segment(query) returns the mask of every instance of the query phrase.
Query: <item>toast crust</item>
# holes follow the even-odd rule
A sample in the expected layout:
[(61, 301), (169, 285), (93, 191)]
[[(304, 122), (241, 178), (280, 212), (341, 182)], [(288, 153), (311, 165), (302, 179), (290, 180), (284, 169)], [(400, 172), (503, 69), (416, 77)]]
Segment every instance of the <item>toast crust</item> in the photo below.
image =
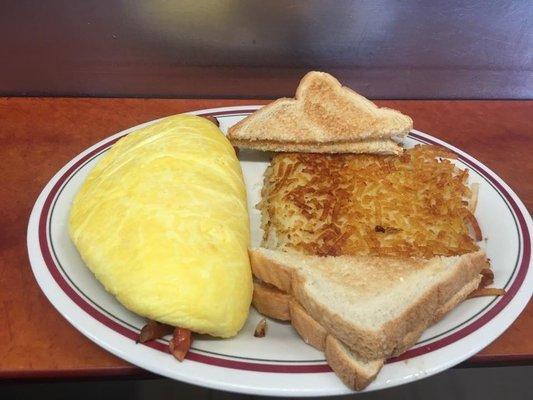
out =
[[(259, 250), (255, 249), (250, 251), (252, 270), (255, 276), (261, 280), (291, 294), (313, 319), (345, 344), (353, 352), (363, 360), (372, 360), (380, 358), (388, 358), (413, 345), (424, 330), (434, 322), (436, 315), (444, 314), (451, 309), (470, 293), (462, 293), (461, 289), (471, 283), (476, 287), (480, 279), (479, 273), (485, 264), (486, 257), (483, 251), (462, 255), (459, 260), (459, 267), (445, 280), (435, 285), (429, 290), (415, 303), (401, 314), (388, 322), (380, 329), (373, 331), (355, 326), (335, 312), (330, 310), (318, 302), (306, 292), (304, 279), (295, 269), (291, 269), (270, 259)], [(439, 309), (445, 310), (440, 314)]]
[[(327, 331), (302, 308), (291, 296), (288, 296), (290, 314), (289, 317), (292, 325), (306, 343), (323, 352), (326, 350), (326, 339), (328, 335)], [(265, 308), (269, 311), (269, 307), (265, 304)]]
[(398, 145), (395, 141), (387, 139), (382, 140), (378, 140), (354, 142), (326, 142), (318, 144), (316, 143), (286, 143), (278, 141), (264, 140), (251, 140), (251, 141), (236, 139), (231, 140), (233, 145), (239, 148), (245, 148), (265, 151), (288, 152), (315, 153), (346, 153), (363, 154), (367, 153), (385, 155), (401, 155), (404, 149)]
[(417, 325), (415, 324), (412, 331), (405, 335), (405, 337), (401, 340), (392, 353), (392, 358), (400, 355), (410, 348), (415, 345), (422, 334), (428, 327), (436, 323), (444, 317), (449, 312), (455, 308), (459, 304), (466, 299), (470, 293), (477, 289), (481, 280), (481, 275), (478, 275), (465, 285), (446, 302), (446, 303), (439, 307), (433, 316), (428, 326), (425, 326), (422, 322)]
[(254, 281), (254, 288), (252, 304), (259, 312), (272, 318), (284, 321), (288, 321), (291, 319), (289, 305), (290, 299), (290, 295), (280, 290), (273, 286)]
[(375, 378), (383, 366), (385, 360), (381, 359), (371, 361), (367, 363), (354, 362), (353, 357), (342, 343), (332, 335), (327, 335), (326, 342), (325, 354), (327, 362), (332, 369), (343, 382), (348, 387), (355, 390), (361, 390), (367, 387)]

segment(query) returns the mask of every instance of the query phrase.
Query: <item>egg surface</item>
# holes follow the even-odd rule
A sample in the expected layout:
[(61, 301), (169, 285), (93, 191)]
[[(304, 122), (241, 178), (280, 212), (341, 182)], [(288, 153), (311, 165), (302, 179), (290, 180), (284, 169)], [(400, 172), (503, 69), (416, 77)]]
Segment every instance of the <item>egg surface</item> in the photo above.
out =
[(252, 277), (247, 251), (249, 243), (249, 221), (244, 183), (241, 168), (232, 146), (215, 124), (201, 117), (186, 115), (175, 115), (136, 131), (117, 141), (92, 170), (76, 196), (70, 212), (69, 225), (70, 235), (83, 260), (99, 281), (128, 309), (142, 316), (196, 332), (221, 337), (235, 336), (246, 320), (252, 296)]

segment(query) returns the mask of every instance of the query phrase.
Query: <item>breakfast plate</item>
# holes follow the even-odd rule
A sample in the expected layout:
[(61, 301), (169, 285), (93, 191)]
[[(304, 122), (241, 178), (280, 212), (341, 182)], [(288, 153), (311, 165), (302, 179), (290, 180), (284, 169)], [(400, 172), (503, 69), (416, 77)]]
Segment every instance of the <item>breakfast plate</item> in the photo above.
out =
[[(306, 396), (337, 395), (351, 393), (329, 368), (322, 353), (304, 343), (289, 324), (269, 320), (267, 335), (262, 338), (254, 337), (253, 332), (261, 317), (252, 307), (248, 321), (236, 338), (223, 340), (202, 336), (196, 337), (186, 359), (181, 364), (168, 353), (168, 338), (137, 345), (135, 340), (146, 320), (125, 309), (95, 278), (82, 261), (68, 234), (68, 214), (74, 197), (90, 170), (119, 138), (156, 121), (152, 121), (116, 134), (85, 150), (66, 165), (50, 180), (36, 201), (28, 225), (27, 242), (30, 261), (35, 276), (42, 290), (53, 305), (74, 327), (100, 346), (129, 362), (157, 374), (181, 381), (216, 389), (243, 393), (274, 396)], [(466, 153), (430, 135), (413, 130), (405, 141), (406, 148), (421, 143), (442, 145), (458, 154), (457, 165), (470, 171), (470, 183), (479, 182), (479, 199), (476, 213), (484, 238), (481, 244), (491, 261), (495, 277), (494, 286), (506, 290), (507, 294), (501, 297), (481, 297), (467, 300), (426, 331), (415, 346), (399, 357), (389, 360), (374, 382), (367, 387), (366, 392), (415, 381), (447, 369), (474, 355), (504, 332), (526, 306), (533, 292), (533, 277), (531, 257), (531, 232), (533, 225), (528, 211), (516, 195), (495, 173)], [(247, 189), (252, 245), (257, 246), (261, 242), (260, 213), (255, 207), (259, 200), (263, 174), (269, 162), (268, 153), (241, 150), (239, 156)], [(224, 131), (261, 106), (238, 106), (195, 111), (191, 114), (216, 117)]]

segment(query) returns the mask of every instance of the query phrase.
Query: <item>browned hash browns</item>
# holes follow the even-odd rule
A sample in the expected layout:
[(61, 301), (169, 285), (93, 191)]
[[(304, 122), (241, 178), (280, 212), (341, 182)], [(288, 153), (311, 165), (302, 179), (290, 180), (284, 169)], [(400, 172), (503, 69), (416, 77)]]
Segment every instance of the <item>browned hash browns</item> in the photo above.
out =
[(468, 207), (468, 200), (473, 197), (467, 185), (468, 172), (457, 168), (449, 159), (456, 157), (444, 148), (422, 145), (405, 151), (402, 156), (308, 154), (304, 153), (276, 154), (266, 172), (261, 202), (258, 206), (262, 211), (264, 234), (263, 246), (270, 248), (323, 256), (332, 255), (374, 255), (404, 257), (432, 257), (437, 255), (450, 256), (474, 251), (479, 248), (468, 232), (478, 224)]

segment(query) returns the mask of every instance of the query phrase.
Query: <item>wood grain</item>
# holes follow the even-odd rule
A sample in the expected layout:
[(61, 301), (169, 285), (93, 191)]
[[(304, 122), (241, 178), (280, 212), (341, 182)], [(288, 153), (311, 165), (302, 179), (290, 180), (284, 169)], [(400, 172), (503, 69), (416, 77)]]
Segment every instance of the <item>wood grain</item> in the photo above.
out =
[[(0, 157), (2, 164), (0, 175), (0, 323), (0, 378), (134, 375), (143, 374), (141, 370), (113, 356), (92, 343), (71, 326), (52, 306), (40, 291), (30, 269), (26, 248), (26, 226), (32, 206), (41, 189), (57, 170), (78, 153), (90, 145), (112, 134), (136, 124), (160, 117), (189, 110), (230, 105), (256, 104), (261, 102), (246, 100), (205, 100), (18, 98), (0, 98)], [(413, 117), (417, 129), (429, 132), (468, 152), (494, 170), (516, 191), (529, 209), (533, 209), (533, 174), (531, 158), (533, 141), (533, 101), (383, 101), (379, 104), (396, 108)], [(482, 365), (520, 362), (533, 363), (533, 306), (531, 302), (517, 321), (494, 343), (468, 361), (466, 365)]]

